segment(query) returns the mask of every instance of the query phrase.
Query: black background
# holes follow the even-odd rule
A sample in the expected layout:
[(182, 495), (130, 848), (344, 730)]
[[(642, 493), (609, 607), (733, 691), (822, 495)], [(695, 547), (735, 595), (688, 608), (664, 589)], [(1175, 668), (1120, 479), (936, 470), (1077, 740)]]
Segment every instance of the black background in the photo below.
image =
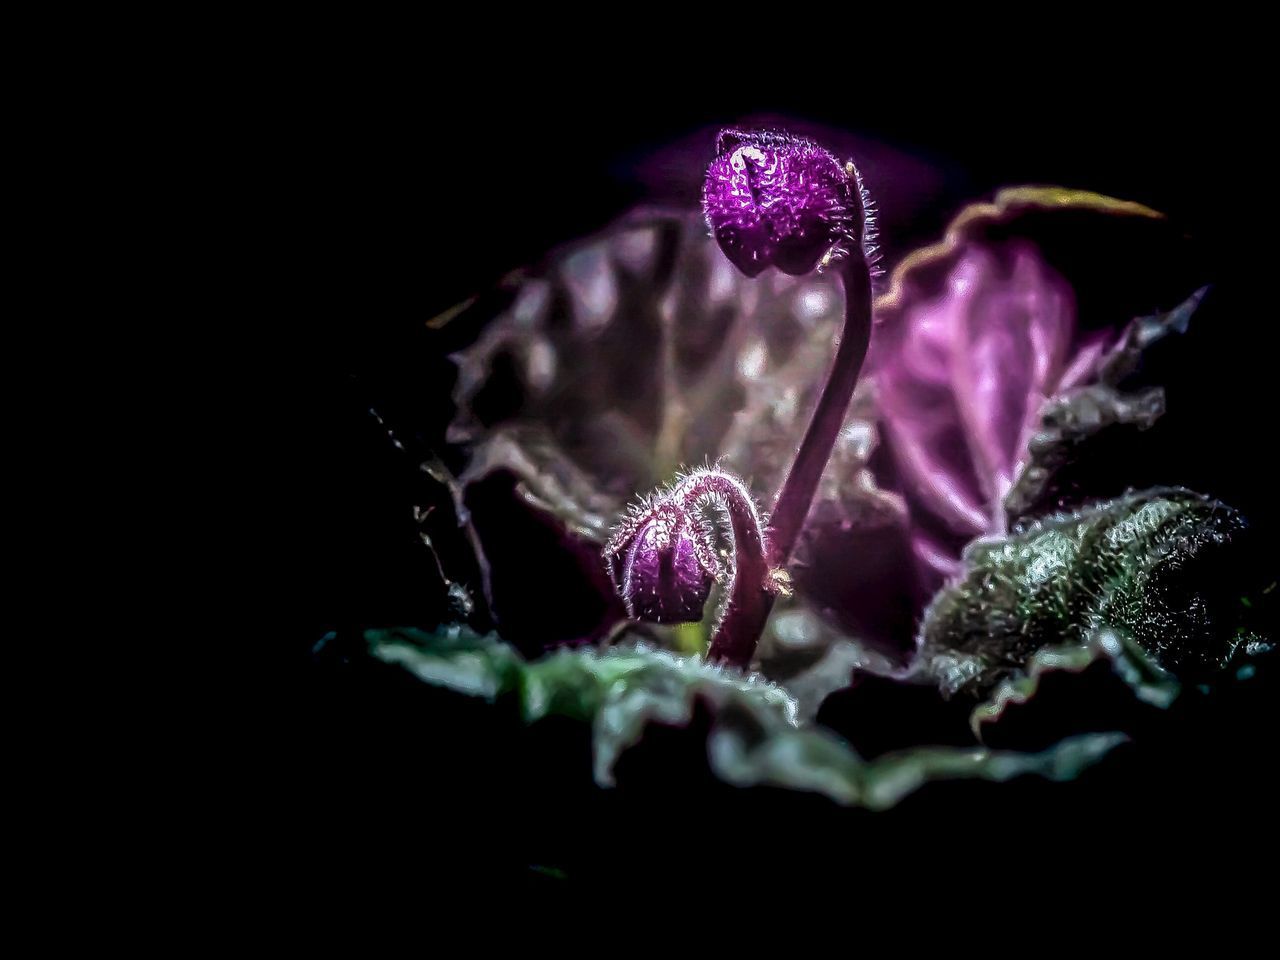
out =
[[(291, 290), (281, 307), (300, 331), (291, 354), (299, 445), (279, 509), (300, 522), (286, 571), (292, 613), (283, 648), (284, 672), (266, 682), (267, 709), (255, 737), (264, 761), (250, 776), (254, 824), (265, 827), (264, 875), (341, 900), (359, 883), (411, 891), (456, 882), (475, 892), (500, 884), (552, 892), (643, 882), (655, 897), (736, 898), (742, 883), (764, 899), (771, 884), (832, 889), (871, 899), (1047, 900), (1085, 883), (1100, 900), (1145, 889), (1200, 890), (1242, 855), (1269, 864), (1274, 854), (1274, 675), (1185, 711), (1072, 784), (936, 785), (875, 819), (812, 797), (724, 788), (708, 776), (696, 736), (659, 731), (620, 765), (621, 790), (594, 789), (585, 730), (553, 720), (525, 730), (510, 710), (441, 693), (371, 664), (310, 653), (323, 633), (368, 625), (434, 622), (442, 608), (423, 587), (434, 575), (406, 511), (417, 494), (413, 462), (391, 446), (368, 410), (373, 405), (414, 442), (431, 445), (449, 418), (450, 341), (426, 332), (424, 320), (561, 242), (603, 226), (653, 187), (638, 171), (667, 143), (690, 141), (748, 117), (792, 117), (888, 143), (943, 172), (931, 217), (915, 226), (925, 240), (964, 202), (1007, 183), (1062, 183), (1138, 200), (1167, 212), (1200, 239), (1215, 298), (1185, 364), (1188, 475), (1169, 477), (1236, 503), (1265, 531), (1274, 523), (1263, 460), (1273, 436), (1268, 317), (1239, 261), (1261, 214), (1251, 167), (1261, 113), (1251, 52), (1229, 66), (1232, 37), (1089, 30), (1088, 38), (1046, 51), (1032, 26), (958, 43), (906, 43), (902, 30), (876, 39), (848, 26), (821, 40), (822, 55), (805, 54), (805, 38), (788, 39), (786, 52), (709, 36), (701, 48), (619, 50), (604, 36), (567, 55), (530, 36), (517, 55), (472, 38), (436, 67), (446, 36), (423, 52), (364, 45), (287, 71), (265, 122), (282, 149), (262, 192), (277, 199)], [(677, 75), (670, 64), (687, 59), (706, 66)]]

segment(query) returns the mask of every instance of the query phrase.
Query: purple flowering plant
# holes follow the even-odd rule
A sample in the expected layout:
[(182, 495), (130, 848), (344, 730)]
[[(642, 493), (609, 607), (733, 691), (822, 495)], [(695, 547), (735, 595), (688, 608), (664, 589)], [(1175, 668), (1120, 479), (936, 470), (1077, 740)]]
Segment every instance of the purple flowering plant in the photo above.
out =
[[(1125, 740), (1129, 729), (1062, 730), (1050, 742), (1025, 743), (1015, 727), (1051, 676), (1076, 678), (1081, 699), (1101, 674), (1141, 708), (1169, 709), (1189, 682), (1206, 682), (1271, 648), (1239, 607), (1219, 604), (1213, 583), (1240, 575), (1232, 548), (1248, 524), (1232, 507), (1178, 485), (1179, 475), (1136, 490), (1115, 450), (1142, 450), (1167, 410), (1164, 388), (1147, 377), (1147, 357), (1186, 333), (1207, 295), (1178, 230), (1156, 209), (1090, 192), (1050, 186), (1010, 187), (955, 214), (939, 241), (881, 263), (876, 206), (856, 162), (785, 131), (723, 130), (707, 156), (700, 211), (647, 207), (503, 280), (499, 309), (482, 319), (473, 342), (458, 353), (450, 447), (422, 465), (451, 501), (455, 522), (424, 541), (457, 540), (457, 567), (438, 566), (454, 600), (455, 621), (431, 628), (368, 631), (369, 650), (431, 683), (485, 696), (514, 695), (529, 721), (556, 712), (592, 724), (596, 782), (611, 785), (616, 761), (653, 724), (688, 725), (699, 703), (710, 710), (706, 760), (721, 781), (818, 791), (839, 803), (882, 810), (931, 779), (1005, 779), (1028, 773), (1069, 780)], [(823, 722), (832, 705), (876, 689), (907, 710), (925, 702), (951, 725), (934, 738), (876, 750), (858, 728)]]

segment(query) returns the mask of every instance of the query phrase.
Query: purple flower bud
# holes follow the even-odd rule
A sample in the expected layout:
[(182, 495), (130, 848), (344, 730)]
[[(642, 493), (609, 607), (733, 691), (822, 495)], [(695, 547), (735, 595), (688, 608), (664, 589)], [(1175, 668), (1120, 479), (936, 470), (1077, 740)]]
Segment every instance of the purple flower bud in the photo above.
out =
[(787, 274), (802, 275), (811, 272), (829, 253), (838, 256), (860, 247), (862, 225), (860, 193), (856, 177), (830, 153), (809, 140), (782, 133), (725, 131), (719, 135), (716, 158), (710, 163), (704, 184), (703, 205), (707, 223), (728, 259), (747, 276), (754, 277), (772, 264)]
[(632, 618), (661, 623), (697, 622), (701, 621), (712, 578), (698, 561), (695, 543), (687, 528), (672, 530), (665, 520), (659, 517), (650, 520), (640, 528), (626, 556), (623, 571), (622, 596)]
[[(637, 507), (620, 522), (605, 551), (608, 569), (632, 619), (663, 623), (697, 622), (701, 620), (711, 584), (719, 569), (711, 542), (712, 534), (705, 522), (663, 493)], [(622, 562), (620, 571), (614, 562), (619, 556)]]

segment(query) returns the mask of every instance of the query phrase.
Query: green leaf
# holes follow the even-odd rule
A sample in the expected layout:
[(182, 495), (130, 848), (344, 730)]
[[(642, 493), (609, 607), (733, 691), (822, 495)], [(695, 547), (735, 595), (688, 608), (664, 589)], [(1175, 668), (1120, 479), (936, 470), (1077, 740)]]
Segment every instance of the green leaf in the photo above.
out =
[(979, 780), (1003, 782), (1028, 773), (1056, 781), (1072, 780), (1128, 738), (1123, 733), (1099, 733), (1070, 737), (1039, 753), (991, 750), (986, 748), (920, 747), (888, 754), (866, 762), (835, 736), (815, 727), (779, 732), (763, 740), (752, 741), (731, 729), (713, 731), (708, 747), (713, 769), (722, 779), (740, 786), (766, 785), (821, 793), (840, 804), (875, 810), (887, 809), (929, 782), (948, 780)]
[(504, 692), (518, 695), (526, 723), (554, 713), (594, 723), (594, 774), (601, 785), (613, 784), (613, 767), (620, 753), (638, 742), (648, 722), (682, 725), (691, 721), (695, 700), (700, 697), (717, 709), (736, 708), (772, 729), (796, 724), (795, 703), (783, 689), (758, 677), (710, 665), (698, 656), (681, 656), (641, 644), (599, 650), (592, 648), (564, 649), (530, 663), (492, 634), (481, 638), (464, 627), (451, 626), (436, 634), (409, 629), (376, 630), (365, 633), (373, 655), (385, 661), (404, 666), (429, 683), (492, 699)]
[(1008, 537), (975, 541), (964, 553), (965, 570), (957, 581), (940, 591), (927, 610), (921, 629), (922, 665), (949, 695), (961, 690), (983, 695), (1007, 677), (1028, 675), (1036, 652), (1052, 648), (1039, 667), (1066, 656), (1064, 647), (1083, 648), (1087, 660), (1090, 643), (1110, 649), (1100, 630), (1110, 628), (1127, 637), (1160, 668), (1199, 674), (1223, 668), (1250, 633), (1240, 629), (1241, 604), (1222, 601), (1223, 589), (1235, 587), (1235, 565), (1241, 558), (1228, 547), (1245, 525), (1238, 512), (1208, 497), (1179, 488), (1160, 488), (1117, 498), (1080, 511), (1055, 515), (1030, 524)]
[(1024, 464), (1003, 502), (1008, 521), (1045, 512), (1048, 506), (1068, 492), (1069, 484), (1060, 483), (1062, 469), (1091, 457), (1106, 458), (1107, 441), (1112, 433), (1130, 437), (1151, 427), (1165, 413), (1165, 390), (1157, 385), (1131, 389), (1126, 382), (1140, 365), (1145, 351), (1172, 334), (1184, 334), (1209, 289), (1201, 288), (1169, 312), (1136, 318), (1126, 329), (1123, 338), (1102, 361), (1096, 382), (1050, 399), (1041, 410), (1039, 428), (1029, 441)]
[(642, 645), (616, 648), (563, 650), (529, 663), (495, 636), (479, 636), (464, 627), (450, 626), (433, 633), (410, 629), (372, 630), (364, 635), (374, 657), (403, 666), (431, 684), (490, 699), (506, 693), (518, 697), (526, 723), (554, 713), (592, 723), (595, 779), (602, 786), (612, 786), (614, 765), (622, 752), (639, 741), (650, 722), (682, 726), (691, 721), (696, 701), (705, 702), (714, 720), (707, 745), (710, 768), (724, 781), (740, 786), (772, 786), (820, 793), (843, 805), (885, 809), (928, 782), (945, 779), (1005, 780), (1027, 773), (1058, 780), (1070, 779), (1126, 738), (1110, 732), (1070, 738), (1038, 754), (982, 748), (927, 747), (902, 751), (865, 762), (844, 740), (823, 728), (801, 724), (795, 701), (784, 689), (760, 678)]
[(425, 682), (491, 700), (518, 685), (523, 661), (518, 652), (492, 635), (481, 636), (460, 624), (450, 624), (431, 634), (411, 628), (366, 631), (365, 637), (373, 654), (386, 662), (404, 666)]
[(797, 597), (780, 599), (766, 625), (756, 657), (760, 671), (771, 680), (784, 686), (797, 702), (798, 714), (802, 720), (813, 720), (826, 697), (848, 686), (855, 670), (885, 676), (893, 676), (902, 672), (901, 667), (892, 660), (847, 637)]
[(1000, 682), (986, 701), (974, 709), (969, 721), (974, 732), (981, 740), (983, 725), (1000, 721), (1008, 705), (1025, 703), (1035, 696), (1045, 674), (1058, 672), (1081, 673), (1100, 660), (1109, 661), (1116, 675), (1130, 687), (1140, 701), (1162, 708), (1168, 708), (1180, 693), (1180, 685), (1176, 678), (1156, 664), (1134, 641), (1119, 631), (1103, 628), (1092, 632), (1082, 644), (1045, 647), (1031, 655), (1023, 673)]

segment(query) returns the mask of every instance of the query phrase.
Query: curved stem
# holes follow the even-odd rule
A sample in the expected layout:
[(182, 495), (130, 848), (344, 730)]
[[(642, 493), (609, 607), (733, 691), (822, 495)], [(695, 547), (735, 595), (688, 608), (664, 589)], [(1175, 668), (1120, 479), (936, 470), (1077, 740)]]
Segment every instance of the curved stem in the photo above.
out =
[(789, 558), (809, 511), (820, 480), (846, 416), (868, 347), (871, 329), (872, 307), (869, 269), (861, 254), (843, 260), (841, 273), (846, 297), (845, 320), (839, 346), (826, 382), (797, 455), (775, 500), (770, 522), (771, 560), (776, 565), (783, 565)]
[[(823, 472), (842, 427), (866, 355), (872, 324), (872, 305), (869, 267), (860, 251), (840, 262), (846, 302), (844, 326), (832, 367), (792, 466), (775, 500), (768, 533), (768, 550), (762, 575), (787, 563), (806, 519)], [(770, 611), (774, 596), (760, 580), (754, 592), (749, 588), (742, 571), (738, 569), (728, 609), (712, 641), (707, 658), (747, 667)]]
[[(727, 604), (713, 641), (712, 650), (723, 636), (746, 637), (735, 625), (739, 623), (765, 622), (770, 605), (768, 548), (762, 522), (750, 493), (736, 477), (717, 469), (696, 471), (675, 488), (673, 497), (683, 509), (691, 510), (705, 498), (714, 498), (728, 513), (734, 541), (734, 560)], [(753, 638), (742, 662), (748, 661), (755, 645)]]

